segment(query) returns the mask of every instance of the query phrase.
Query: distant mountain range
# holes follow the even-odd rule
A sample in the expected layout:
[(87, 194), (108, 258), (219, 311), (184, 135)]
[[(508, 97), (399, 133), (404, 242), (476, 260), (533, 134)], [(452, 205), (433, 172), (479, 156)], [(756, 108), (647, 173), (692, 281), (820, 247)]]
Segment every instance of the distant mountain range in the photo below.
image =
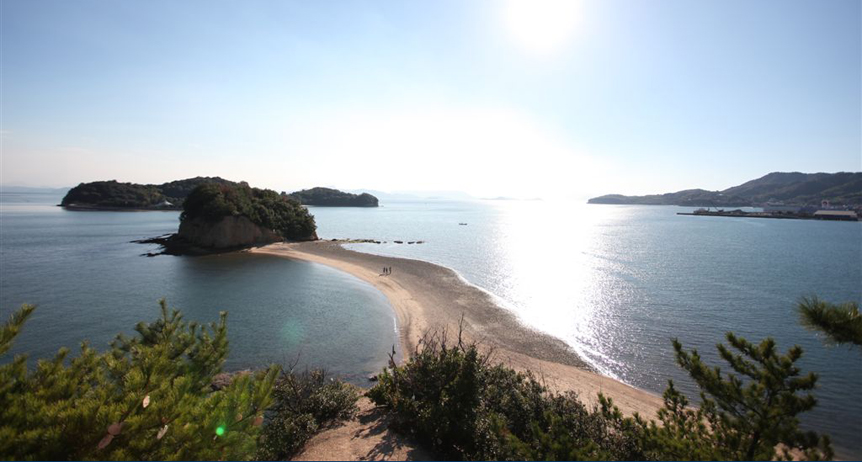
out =
[(816, 173), (810, 174), (795, 172), (774, 172), (760, 178), (720, 191), (709, 191), (701, 189), (685, 190), (671, 193), (641, 196), (628, 196), (613, 194), (589, 199), (588, 204), (626, 204), (731, 207), (754, 206), (775, 203), (800, 206), (820, 204), (822, 200), (829, 200), (832, 205), (862, 205), (862, 172)]

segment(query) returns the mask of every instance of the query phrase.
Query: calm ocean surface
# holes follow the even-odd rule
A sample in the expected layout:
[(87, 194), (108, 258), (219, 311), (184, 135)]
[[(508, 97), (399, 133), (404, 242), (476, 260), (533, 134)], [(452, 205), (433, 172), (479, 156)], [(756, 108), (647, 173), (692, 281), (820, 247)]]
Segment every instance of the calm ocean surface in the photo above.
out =
[(179, 212), (70, 212), (54, 206), (61, 197), (7, 194), (0, 203), (0, 313), (4, 322), (21, 303), (33, 303), (39, 306), (13, 347), (12, 354), (27, 353), (32, 357), (51, 357), (61, 345), (76, 349), (80, 341), (87, 338), (93, 347), (106, 347), (118, 332), (133, 334), (133, 328), (140, 320), (153, 321), (159, 316), (158, 299), (165, 297), (171, 307), (182, 309), (186, 320), (210, 323), (218, 320), (218, 311), (227, 311), (230, 352), (225, 368), (231, 370), (260, 367), (273, 363), (320, 367), (366, 385), (365, 376), (381, 369), (387, 362), (387, 353), (397, 341), (394, 316), (386, 298), (370, 285), (350, 275), (320, 265), (261, 255), (237, 254), (191, 258), (163, 256), (148, 258), (139, 254), (157, 250), (158, 246), (136, 244), (129, 241), (176, 231)]
[[(399, 201), (374, 209), (312, 208), (322, 238), (373, 238), (390, 243), (351, 245), (359, 251), (426, 260), (454, 268), (468, 281), (492, 293), (526, 323), (562, 338), (599, 370), (638, 387), (660, 393), (671, 378), (692, 396), (695, 389), (674, 364), (670, 339), (675, 337), (718, 365), (715, 346), (729, 330), (755, 341), (771, 335), (783, 351), (796, 343), (806, 349), (801, 368), (819, 373), (818, 408), (805, 419), (806, 425), (832, 435), (840, 456), (862, 458), (862, 400), (857, 399), (862, 379), (862, 351), (841, 347), (824, 347), (816, 335), (800, 327), (794, 306), (799, 297), (814, 294), (831, 301), (862, 301), (862, 223), (677, 216), (678, 207), (584, 205), (567, 203), (483, 201), (479, 202)], [(391, 309), (384, 297), (362, 281), (319, 265), (253, 255), (190, 258), (137, 256), (154, 248), (127, 242), (176, 230), (177, 212), (69, 212), (53, 206), (61, 198), (32, 195), (0, 196), (0, 309), (4, 318), (23, 301), (41, 305), (13, 350), (43, 357), (87, 337), (96, 346), (105, 345), (119, 331), (129, 332), (137, 321), (157, 316), (156, 299), (163, 297), (193, 320), (214, 321), (219, 310), (227, 310), (232, 350), (227, 368), (236, 369), (295, 359), (340, 373), (360, 376), (381, 368), (395, 339)], [(423, 245), (393, 244), (393, 240), (426, 240)]]
[[(488, 201), (474, 202), (432, 202), (388, 203), (379, 209), (313, 208), (322, 238), (369, 238), (390, 241), (386, 244), (356, 244), (351, 247), (366, 252), (426, 260), (454, 268), (468, 281), (496, 295), (526, 323), (560, 337), (602, 372), (644, 389), (661, 394), (670, 378), (693, 398), (697, 390), (675, 364), (670, 340), (676, 336), (688, 348), (695, 348), (715, 365), (721, 365), (715, 347), (729, 330), (756, 342), (771, 335), (783, 352), (796, 343), (805, 349), (801, 369), (819, 373), (818, 407), (803, 420), (811, 427), (832, 435), (840, 456), (862, 458), (862, 400), (858, 398), (862, 380), (862, 351), (841, 347), (825, 348), (817, 336), (799, 326), (795, 305), (799, 297), (815, 294), (829, 301), (862, 301), (862, 223), (679, 216), (675, 213), (692, 209), (678, 207), (590, 205), (565, 203)], [(393, 244), (392, 240), (425, 240), (423, 245)]]

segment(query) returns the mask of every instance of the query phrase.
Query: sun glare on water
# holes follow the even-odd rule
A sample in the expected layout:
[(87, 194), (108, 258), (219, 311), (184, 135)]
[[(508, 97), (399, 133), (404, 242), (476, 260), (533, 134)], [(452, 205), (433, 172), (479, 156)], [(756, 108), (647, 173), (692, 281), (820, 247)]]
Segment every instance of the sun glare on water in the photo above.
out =
[(505, 9), (505, 19), (508, 27), (518, 44), (533, 53), (544, 55), (550, 54), (560, 49), (568, 42), (576, 27), (578, 18), (578, 2), (574, 0), (509, 0)]

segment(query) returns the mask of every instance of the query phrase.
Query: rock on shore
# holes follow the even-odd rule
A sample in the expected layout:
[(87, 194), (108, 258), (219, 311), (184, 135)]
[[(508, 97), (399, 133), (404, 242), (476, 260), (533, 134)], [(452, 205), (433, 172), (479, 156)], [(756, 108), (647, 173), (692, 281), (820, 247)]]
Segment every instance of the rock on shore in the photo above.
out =
[(213, 224), (201, 219), (184, 220), (179, 227), (178, 236), (192, 245), (203, 248), (218, 249), (224, 249), (274, 243), (283, 241), (282, 237), (272, 230), (257, 225), (244, 216), (228, 216)]

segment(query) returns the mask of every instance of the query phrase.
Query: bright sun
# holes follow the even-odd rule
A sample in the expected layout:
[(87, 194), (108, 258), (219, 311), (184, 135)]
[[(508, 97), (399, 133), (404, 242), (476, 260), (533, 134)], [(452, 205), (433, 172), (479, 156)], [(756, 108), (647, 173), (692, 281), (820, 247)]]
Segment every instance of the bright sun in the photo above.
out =
[(577, 13), (579, 1), (575, 0), (508, 0), (505, 11), (505, 19), (510, 31), (518, 43), (530, 52), (541, 54), (551, 54), (567, 43), (575, 28), (578, 17)]

